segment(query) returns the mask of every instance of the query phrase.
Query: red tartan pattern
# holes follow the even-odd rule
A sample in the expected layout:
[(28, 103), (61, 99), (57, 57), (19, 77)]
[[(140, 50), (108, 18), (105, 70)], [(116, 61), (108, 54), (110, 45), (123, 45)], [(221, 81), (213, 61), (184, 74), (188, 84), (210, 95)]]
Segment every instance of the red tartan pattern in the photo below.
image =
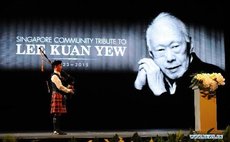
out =
[(63, 105), (63, 97), (60, 93), (54, 92), (56, 93), (52, 93), (51, 102), (51, 108), (50, 112), (51, 114), (54, 113), (67, 113), (66, 105)]

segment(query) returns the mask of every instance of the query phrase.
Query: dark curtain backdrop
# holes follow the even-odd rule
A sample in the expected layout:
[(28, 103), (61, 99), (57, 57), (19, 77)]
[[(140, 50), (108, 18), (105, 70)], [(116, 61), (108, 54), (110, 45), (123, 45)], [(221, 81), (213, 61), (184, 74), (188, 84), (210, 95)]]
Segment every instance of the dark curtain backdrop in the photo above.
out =
[[(166, 125), (163, 121), (155, 122), (157, 115), (150, 113), (154, 106), (151, 102), (152, 96), (144, 96), (137, 93), (133, 85), (136, 75), (137, 67), (137, 61), (141, 58), (147, 55), (145, 40), (145, 30), (150, 21), (161, 11), (168, 11), (183, 19), (188, 26), (194, 45), (194, 50), (202, 60), (215, 64), (229, 72), (229, 33), (227, 30), (227, 23), (224, 16), (226, 11), (224, 3), (220, 1), (216, 2), (205, 2), (195, 1), (185, 2), (159, 1), (154, 2), (146, 0), (136, 2), (128, 0), (126, 4), (122, 0), (107, 2), (85, 0), (76, 2), (69, 0), (58, 2), (49, 2), (41, 0), (42, 1), (6, 1), (6, 4), (1, 6), (0, 13), (1, 18), (0, 23), (0, 74), (2, 83), (1, 88), (2, 92), (1, 95), (0, 112), (1, 110), (0, 132), (17, 131), (52, 131), (52, 120), (49, 114), (49, 109), (50, 95), (47, 91), (47, 86), (46, 82), (49, 78), (51, 72), (49, 64), (45, 63), (45, 71), (41, 72), (41, 60), (40, 55), (25, 55), (27, 56), (16, 55), (16, 36), (48, 36), (53, 37), (57, 36), (70, 37), (90, 37), (123, 38), (127, 40), (125, 56), (113, 57), (97, 57), (96, 63), (94, 60), (84, 60), (79, 62), (91, 64), (88, 68), (83, 67), (79, 68), (75, 68), (66, 66), (66, 71), (76, 78), (76, 94), (72, 97), (68, 99), (68, 113), (64, 118), (63, 128), (70, 131), (87, 130), (109, 130), (152, 129), (188, 129), (180, 122), (175, 121), (174, 125)], [(165, 112), (172, 116), (174, 112)], [(13, 10), (16, 12), (8, 12)]]

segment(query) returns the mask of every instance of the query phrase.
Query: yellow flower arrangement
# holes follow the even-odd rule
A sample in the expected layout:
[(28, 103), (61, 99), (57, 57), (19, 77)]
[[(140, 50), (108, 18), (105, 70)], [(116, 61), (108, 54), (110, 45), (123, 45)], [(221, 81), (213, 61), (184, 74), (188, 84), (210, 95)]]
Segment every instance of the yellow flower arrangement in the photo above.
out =
[(225, 85), (225, 78), (220, 74), (222, 73), (200, 73), (195, 75), (194, 75), (191, 81), (191, 83), (192, 83), (190, 87), (192, 87), (197, 86), (200, 90), (202, 93), (203, 94), (206, 96), (208, 95), (209, 99), (210, 97), (214, 97), (216, 93), (216, 91), (219, 85)]

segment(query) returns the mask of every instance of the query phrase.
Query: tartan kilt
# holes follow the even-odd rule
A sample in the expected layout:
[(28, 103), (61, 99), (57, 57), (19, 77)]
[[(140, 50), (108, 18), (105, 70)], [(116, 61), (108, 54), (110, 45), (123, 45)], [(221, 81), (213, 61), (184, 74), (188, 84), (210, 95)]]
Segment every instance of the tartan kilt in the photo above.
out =
[(65, 103), (63, 101), (64, 97), (63, 99), (63, 95), (61, 95), (61, 94), (57, 92), (53, 92), (52, 94), (51, 101), (51, 108), (50, 112), (51, 114), (56, 113), (60, 113), (58, 114), (63, 113), (67, 113), (67, 111)]

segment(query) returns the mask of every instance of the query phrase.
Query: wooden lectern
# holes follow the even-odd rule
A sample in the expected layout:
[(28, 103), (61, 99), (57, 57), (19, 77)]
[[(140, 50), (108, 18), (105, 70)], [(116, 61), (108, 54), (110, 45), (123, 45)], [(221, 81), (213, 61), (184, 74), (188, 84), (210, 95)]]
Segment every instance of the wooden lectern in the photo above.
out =
[(196, 86), (192, 89), (194, 89), (194, 97), (195, 115), (195, 131), (199, 132), (200, 133), (207, 133), (210, 129), (214, 128), (213, 129), (211, 132), (211, 133), (214, 132), (214, 133), (221, 132), (217, 130), (217, 112), (216, 97), (213, 97), (209, 98), (206, 96), (205, 98), (204, 96), (200, 91), (200, 89)]

